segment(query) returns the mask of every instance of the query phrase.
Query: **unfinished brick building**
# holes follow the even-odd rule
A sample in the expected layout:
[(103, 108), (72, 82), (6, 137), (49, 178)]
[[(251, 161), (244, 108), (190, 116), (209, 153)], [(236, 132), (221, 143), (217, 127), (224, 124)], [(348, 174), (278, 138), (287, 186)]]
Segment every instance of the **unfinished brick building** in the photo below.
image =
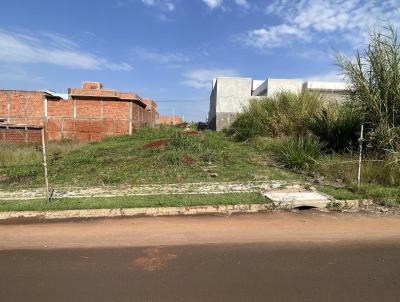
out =
[[(154, 126), (158, 121), (157, 105), (153, 100), (143, 99), (136, 94), (103, 89), (103, 84), (96, 82), (83, 82), (81, 88), (68, 88), (68, 94), (59, 94), (48, 91), (30, 91), (0, 90), (0, 140), (12, 140), (16, 142), (30, 142), (30, 129), (39, 129), (44, 128), (48, 140), (70, 139), (80, 141), (97, 141), (107, 136), (130, 134), (136, 129), (142, 126)], [(19, 141), (16, 134), (16, 128), (21, 133)], [(14, 131), (13, 139), (7, 134)]]
[(160, 115), (158, 121), (159, 124), (168, 125), (178, 125), (183, 123), (184, 122), (182, 118), (182, 117), (176, 115), (172, 115), (166, 116)]

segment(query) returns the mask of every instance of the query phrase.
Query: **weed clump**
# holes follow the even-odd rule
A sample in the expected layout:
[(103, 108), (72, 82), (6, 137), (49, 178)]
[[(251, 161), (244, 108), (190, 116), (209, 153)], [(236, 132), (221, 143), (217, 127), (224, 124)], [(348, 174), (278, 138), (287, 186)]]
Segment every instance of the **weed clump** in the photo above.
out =
[(314, 167), (318, 159), (321, 155), (321, 151), (325, 145), (319, 141), (319, 140), (313, 137), (307, 136), (303, 136), (305, 137), (291, 138), (287, 139), (282, 145), (280, 156), (281, 161), (287, 166), (291, 168), (309, 170)]

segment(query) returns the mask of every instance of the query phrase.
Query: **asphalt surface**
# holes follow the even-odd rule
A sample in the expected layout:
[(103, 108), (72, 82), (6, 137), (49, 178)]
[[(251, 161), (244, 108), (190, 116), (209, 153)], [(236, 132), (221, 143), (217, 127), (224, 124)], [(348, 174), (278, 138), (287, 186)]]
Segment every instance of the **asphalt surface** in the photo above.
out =
[(400, 301), (400, 244), (330, 245), (299, 245), (247, 244), (245, 245), (214, 245), (113, 249), (38, 250), (6, 251), (0, 252), (0, 293), (1, 301), (143, 301)]
[[(9, 225), (0, 225), (0, 301), (97, 301), (320, 301), (400, 301), (400, 219), (395, 217), (364, 217), (312, 215), (279, 214), (275, 215), (250, 215), (231, 217), (201, 217), (111, 220), (43, 224)], [(123, 240), (127, 246), (120, 246)], [(157, 236), (150, 235), (157, 231)]]

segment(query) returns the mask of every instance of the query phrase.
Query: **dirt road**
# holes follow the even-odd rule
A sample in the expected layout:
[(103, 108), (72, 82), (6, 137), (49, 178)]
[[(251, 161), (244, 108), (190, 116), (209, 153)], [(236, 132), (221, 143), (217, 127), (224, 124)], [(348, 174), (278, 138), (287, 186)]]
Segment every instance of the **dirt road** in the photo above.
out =
[(172, 217), (121, 219), (98, 220), (75, 222), (0, 225), (0, 250), (9, 249), (78, 248), (109, 247), (153, 246), (166, 245), (184, 245), (218, 243), (293, 242), (299, 243), (303, 242), (386, 241), (400, 241), (400, 216), (384, 217), (373, 217), (335, 214), (310, 213), (280, 213), (241, 215), (226, 217)]
[(124, 219), (53, 223), (0, 225), (0, 297), (1, 301), (207, 301), (400, 301), (400, 217), (375, 217), (317, 214), (276, 213), (261, 215), (245, 215), (226, 217), (183, 217)]

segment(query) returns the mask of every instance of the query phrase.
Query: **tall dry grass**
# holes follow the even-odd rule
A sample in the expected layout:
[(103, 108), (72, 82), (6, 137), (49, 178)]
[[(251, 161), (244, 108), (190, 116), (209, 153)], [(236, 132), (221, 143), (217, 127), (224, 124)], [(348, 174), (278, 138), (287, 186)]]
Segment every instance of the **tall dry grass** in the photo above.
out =
[[(0, 142), (0, 167), (15, 166), (33, 165), (41, 163), (43, 159), (42, 151), (41, 146), (37, 145), (14, 144), (7, 142)], [(68, 153), (81, 147), (83, 144), (67, 141), (61, 141), (57, 142), (49, 142), (47, 145), (47, 152), (50, 159), (55, 159), (60, 158), (64, 155)]]

